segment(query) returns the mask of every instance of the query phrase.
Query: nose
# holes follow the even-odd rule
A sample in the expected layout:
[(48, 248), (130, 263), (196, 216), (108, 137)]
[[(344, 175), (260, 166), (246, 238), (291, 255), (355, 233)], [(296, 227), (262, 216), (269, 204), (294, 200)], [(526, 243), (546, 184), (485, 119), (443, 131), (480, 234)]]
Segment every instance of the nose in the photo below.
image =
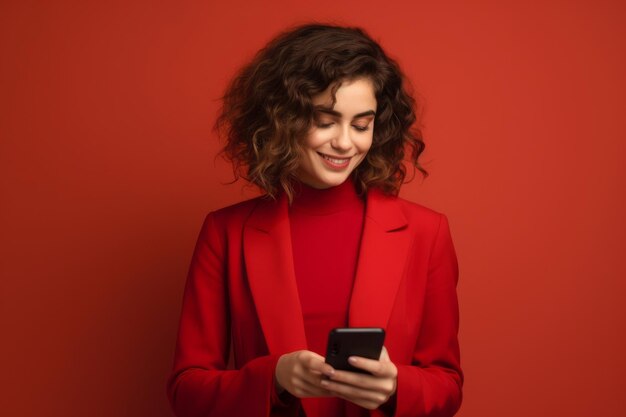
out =
[(331, 141), (331, 147), (337, 151), (346, 152), (352, 147), (352, 142), (350, 128), (349, 126), (342, 126), (342, 128), (338, 131), (336, 135), (334, 135)]

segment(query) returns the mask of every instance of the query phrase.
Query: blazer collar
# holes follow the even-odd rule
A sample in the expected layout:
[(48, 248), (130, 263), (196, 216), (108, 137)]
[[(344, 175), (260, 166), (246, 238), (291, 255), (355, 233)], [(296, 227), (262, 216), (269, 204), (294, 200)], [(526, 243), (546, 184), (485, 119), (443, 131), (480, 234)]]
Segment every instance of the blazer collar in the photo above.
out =
[[(401, 228), (407, 225), (407, 220), (397, 201), (397, 197), (388, 196), (378, 189), (374, 188), (369, 190), (366, 196), (366, 217), (378, 223), (383, 230), (390, 231)], [(247, 221), (246, 227), (251, 227), (259, 230), (268, 233), (275, 229), (280, 227), (282, 221), (288, 218), (288, 201), (285, 193), (280, 193), (275, 201), (265, 196), (260, 198), (259, 203), (253, 211)]]
[[(306, 349), (307, 345), (293, 262), (287, 198), (282, 192), (277, 200), (262, 197), (245, 224), (243, 233), (244, 259), (249, 282), (257, 312), (270, 353), (279, 354), (296, 350)], [(395, 299), (406, 261), (410, 244), (409, 235), (406, 231), (407, 221), (397, 198), (385, 195), (377, 189), (372, 189), (367, 192), (364, 223), (354, 284), (349, 307), (349, 327), (386, 327)]]

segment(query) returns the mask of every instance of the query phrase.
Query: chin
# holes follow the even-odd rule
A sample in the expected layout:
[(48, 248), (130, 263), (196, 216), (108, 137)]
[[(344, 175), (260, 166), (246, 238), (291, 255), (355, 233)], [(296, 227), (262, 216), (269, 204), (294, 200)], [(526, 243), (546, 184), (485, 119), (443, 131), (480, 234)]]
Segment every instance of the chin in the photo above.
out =
[(333, 187), (340, 185), (350, 178), (351, 175), (354, 171), (354, 167), (348, 167), (344, 172), (332, 172), (326, 167), (321, 164), (316, 159), (320, 157), (316, 153), (312, 163), (306, 165), (301, 168), (299, 177), (301, 181), (310, 186), (316, 188), (321, 189)]
[(316, 178), (311, 178), (303, 179), (302, 182), (314, 188), (320, 189), (324, 189), (333, 187), (341, 184), (348, 178), (342, 178), (330, 179), (326, 178), (324, 179), (318, 177)]
[(349, 177), (341, 177), (343, 178), (338, 178), (330, 180), (324, 181), (323, 180), (323, 184), (325, 185), (325, 188), (332, 187), (340, 185), (346, 181)]

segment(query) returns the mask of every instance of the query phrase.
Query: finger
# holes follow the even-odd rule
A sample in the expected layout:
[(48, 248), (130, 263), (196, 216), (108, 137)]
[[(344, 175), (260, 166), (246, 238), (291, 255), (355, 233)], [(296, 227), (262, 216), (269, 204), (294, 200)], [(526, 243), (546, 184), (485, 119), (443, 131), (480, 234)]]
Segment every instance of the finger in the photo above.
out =
[(335, 393), (335, 397), (340, 398), (353, 403), (364, 408), (371, 410), (377, 409), (381, 404), (379, 404), (373, 401), (356, 399), (352, 399), (339, 394)]
[(305, 356), (308, 358), (312, 358), (322, 362), (324, 362), (325, 358), (322, 356), (312, 351), (305, 351)]
[(355, 386), (361, 388), (370, 390), (375, 389), (379, 389), (380, 387), (381, 378), (368, 374), (358, 373), (360, 372), (342, 371), (336, 371), (330, 379), (333, 381), (338, 382), (349, 385)]
[(326, 363), (321, 363), (319, 364), (314, 364), (312, 365), (307, 369), (309, 373), (314, 374), (312, 375), (331, 377), (333, 376), (335, 372), (334, 368), (330, 365)]
[(294, 382), (294, 386), (298, 391), (300, 397), (329, 397), (333, 395), (333, 394), (324, 388), (321, 387), (319, 383), (312, 383), (305, 379), (299, 379)]
[(384, 403), (389, 397), (383, 393), (377, 391), (365, 389), (331, 380), (323, 380), (321, 383), (323, 388), (331, 392), (339, 395), (351, 401), (371, 401), (380, 404)]
[(379, 360), (382, 361), (386, 362), (390, 361), (390, 358), (387, 350), (385, 346), (383, 346)]
[(294, 373), (297, 378), (307, 381), (311, 385), (319, 387), (321, 386), (320, 383), (322, 379), (327, 379), (328, 376), (319, 371), (312, 370), (306, 365), (298, 367)]
[(372, 375), (381, 377), (394, 376), (397, 372), (395, 365), (391, 362), (385, 362), (377, 360), (362, 357), (354, 356), (350, 356), (349, 359), (349, 363), (353, 366), (357, 368), (362, 369), (371, 373)]
[(396, 383), (394, 377), (380, 377), (367, 374), (362, 374), (357, 372), (341, 371), (336, 371), (335, 375), (330, 380), (338, 382), (348, 385), (351, 385), (360, 388), (380, 392), (387, 395), (391, 395), (395, 390)]
[(323, 379), (327, 379), (327, 377), (321, 374), (317, 373), (313, 373), (305, 371), (302, 372), (297, 374), (298, 379), (303, 380), (301, 381), (306, 381), (306, 383), (312, 386), (319, 387), (317, 388), (321, 387), (321, 382)]
[(304, 360), (303, 366), (311, 373), (316, 375), (320, 375), (333, 376), (334, 370), (331, 365), (325, 363), (325, 358), (311, 351), (311, 355), (308, 355)]

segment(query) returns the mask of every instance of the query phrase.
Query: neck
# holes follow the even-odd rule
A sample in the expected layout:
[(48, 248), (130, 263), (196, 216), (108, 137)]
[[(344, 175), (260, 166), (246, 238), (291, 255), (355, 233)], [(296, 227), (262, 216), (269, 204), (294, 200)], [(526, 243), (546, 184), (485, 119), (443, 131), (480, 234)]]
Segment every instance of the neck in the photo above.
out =
[(299, 181), (294, 184), (294, 198), (290, 210), (294, 210), (317, 215), (329, 214), (345, 210), (363, 207), (364, 201), (358, 196), (355, 184), (351, 178), (348, 179), (339, 185), (323, 189), (318, 189), (308, 185)]

